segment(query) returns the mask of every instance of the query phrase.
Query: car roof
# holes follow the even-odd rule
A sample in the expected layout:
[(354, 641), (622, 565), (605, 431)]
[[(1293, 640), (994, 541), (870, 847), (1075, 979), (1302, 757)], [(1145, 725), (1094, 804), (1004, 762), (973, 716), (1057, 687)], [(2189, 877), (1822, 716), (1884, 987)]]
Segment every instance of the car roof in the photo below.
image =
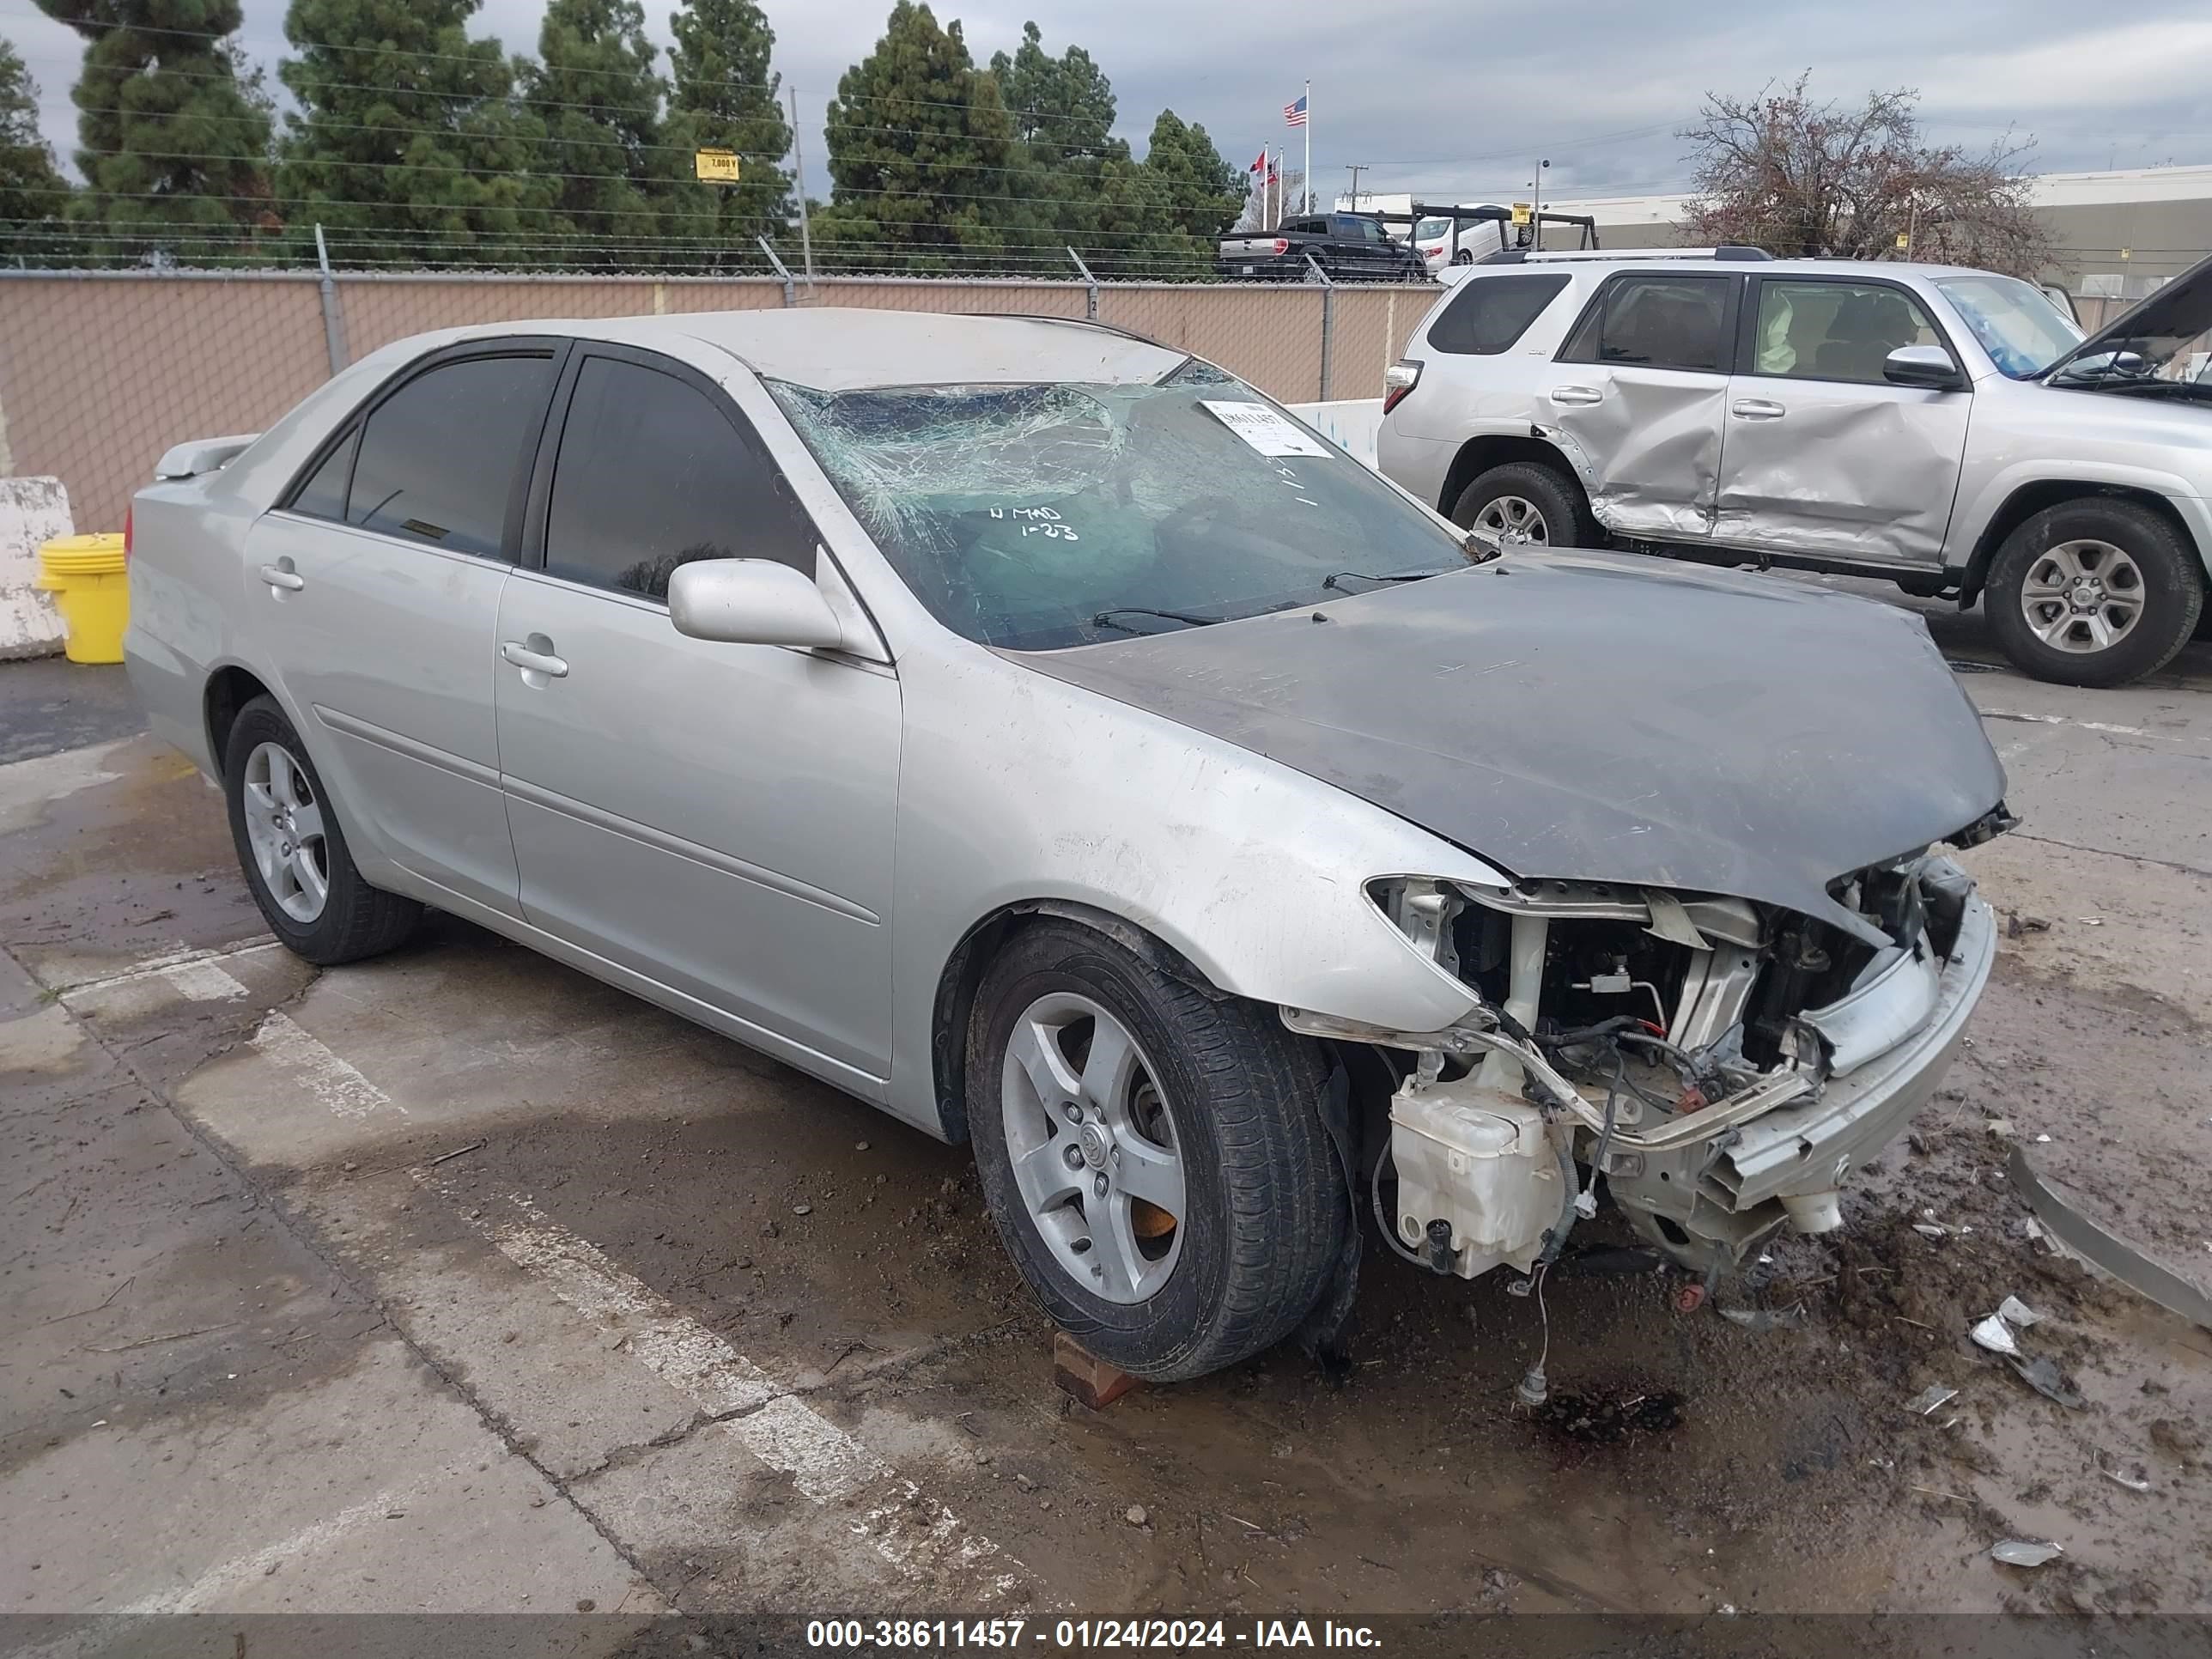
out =
[(1694, 272), (1742, 272), (1767, 276), (1802, 276), (1838, 277), (1861, 275), (1895, 279), (1913, 278), (1926, 280), (1966, 276), (1997, 275), (1973, 267), (1899, 261), (1802, 258), (1787, 259), (1730, 258), (1679, 255), (1663, 247), (1635, 249), (1589, 251), (1572, 259), (1540, 258), (1470, 267), (1470, 276), (1547, 270), (1588, 271), (1606, 275), (1630, 267)]
[(695, 361), (702, 344), (732, 356), (761, 376), (833, 392), (871, 386), (944, 384), (1018, 384), (1043, 382), (1151, 383), (1187, 360), (1188, 354), (1114, 329), (1068, 319), (1027, 316), (969, 316), (850, 307), (796, 307), (778, 309), (698, 312), (624, 318), (529, 320), (446, 331), (411, 341), (417, 351), (467, 340), (520, 335), (566, 336), (628, 344)]

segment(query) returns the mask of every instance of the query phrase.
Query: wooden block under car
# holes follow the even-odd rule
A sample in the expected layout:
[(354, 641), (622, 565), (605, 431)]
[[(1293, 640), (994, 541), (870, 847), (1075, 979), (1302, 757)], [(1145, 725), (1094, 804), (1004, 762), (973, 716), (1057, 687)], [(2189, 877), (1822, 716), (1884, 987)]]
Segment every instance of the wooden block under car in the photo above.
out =
[(1091, 1354), (1065, 1331), (1055, 1332), (1053, 1344), (1054, 1379), (1057, 1386), (1091, 1410), (1102, 1410), (1139, 1384), (1140, 1380)]

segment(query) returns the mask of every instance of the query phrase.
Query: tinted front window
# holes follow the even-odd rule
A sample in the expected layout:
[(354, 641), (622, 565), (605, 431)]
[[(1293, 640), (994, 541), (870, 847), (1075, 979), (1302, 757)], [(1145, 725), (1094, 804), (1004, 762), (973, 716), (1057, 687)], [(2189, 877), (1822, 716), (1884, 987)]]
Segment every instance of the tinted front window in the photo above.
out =
[(970, 639), (1016, 649), (1052, 648), (1238, 617), (1367, 591), (1379, 576), (1442, 573), (1468, 562), (1464, 538), (1328, 442), (1313, 436), (1232, 378), (1211, 370), (1155, 384), (945, 385), (828, 393), (784, 384), (771, 387), (828, 474), (910, 587), (944, 623)]
[(1753, 371), (1764, 375), (1883, 384), (1888, 353), (1905, 346), (1944, 344), (1921, 305), (1903, 291), (1886, 285), (1767, 279), (1760, 284)]
[(343, 521), (349, 482), (357, 433), (349, 434), (336, 447), (296, 492), (290, 504), (291, 510), (314, 518)]
[(1510, 349), (1567, 284), (1570, 278), (1563, 273), (1474, 277), (1462, 283), (1458, 293), (1428, 332), (1429, 345), (1447, 354), (1496, 355)]
[(499, 556), (510, 495), (526, 441), (534, 439), (552, 370), (550, 357), (518, 356), (464, 360), (442, 365), (416, 376), (377, 407), (365, 423), (345, 516), (351, 524), (470, 554)]
[(1938, 278), (1936, 287), (1948, 299), (2000, 371), (2013, 379), (2027, 379), (2040, 374), (2085, 337), (2079, 328), (2061, 313), (2040, 291), (2021, 279), (1990, 275)]
[(1572, 361), (1718, 372), (1723, 362), (1723, 331), (1730, 278), (1651, 275), (1621, 277), (1610, 284), (1599, 307), (1580, 326), (1565, 355)]
[(547, 514), (544, 567), (552, 575), (665, 599), (670, 574), (680, 564), (701, 558), (757, 557), (789, 563), (811, 573), (815, 565), (813, 533), (750, 432), (742, 436), (728, 415), (705, 393), (672, 374), (620, 360), (592, 356), (580, 368), (562, 433)]

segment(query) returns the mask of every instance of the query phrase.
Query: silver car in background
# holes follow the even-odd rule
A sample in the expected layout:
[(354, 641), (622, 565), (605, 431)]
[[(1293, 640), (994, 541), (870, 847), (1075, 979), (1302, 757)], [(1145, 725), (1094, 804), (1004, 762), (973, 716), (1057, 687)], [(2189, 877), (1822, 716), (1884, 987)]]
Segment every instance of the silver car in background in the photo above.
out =
[(181, 444), (136, 498), (129, 670), (155, 728), (221, 784), (246, 880), (276, 937), (313, 963), (341, 963), (401, 945), (426, 904), (453, 913), (788, 1062), (939, 1138), (971, 1142), (996, 1225), (1051, 1317), (1104, 1358), (1151, 1377), (1195, 1376), (1303, 1330), (1316, 1352), (1340, 1352), (1369, 1207), (1398, 1253), (1440, 1274), (1540, 1271), (1606, 1190), (1650, 1243), (1699, 1272), (1718, 1271), (1779, 1226), (1834, 1227), (1838, 1184), (1899, 1132), (1943, 1073), (1991, 965), (1990, 913), (1939, 848), (2004, 829), (2002, 770), (1919, 622), (1884, 608), (1716, 572), (1678, 581), (1637, 561), (1492, 547), (1421, 506), (1224, 372), (1175, 349), (1076, 321), (812, 309), (463, 329), (397, 343), (352, 366), (260, 436)]
[(1392, 374), (1377, 450), (1384, 473), (1458, 522), (1516, 540), (1654, 552), (1716, 563), (1778, 565), (1890, 579), (1911, 593), (1985, 599), (1995, 640), (2020, 668), (2041, 678), (2092, 686), (2120, 684), (2163, 666), (2199, 626), (2212, 550), (2212, 386), (2203, 376), (2212, 316), (2212, 261), (2197, 266), (2086, 341), (2070, 315), (2026, 281), (1958, 267), (1822, 260), (1770, 261), (1753, 249), (1535, 255), (1467, 270), (1419, 327)]

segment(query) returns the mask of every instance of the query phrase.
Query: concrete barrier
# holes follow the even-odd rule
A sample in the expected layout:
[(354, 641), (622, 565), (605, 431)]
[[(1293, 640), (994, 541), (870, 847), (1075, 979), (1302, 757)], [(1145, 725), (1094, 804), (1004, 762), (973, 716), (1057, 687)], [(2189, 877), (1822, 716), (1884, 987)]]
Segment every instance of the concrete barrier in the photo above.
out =
[(51, 655), (63, 649), (64, 625), (51, 597), (33, 586), (39, 573), (39, 548), (47, 541), (74, 533), (67, 494), (59, 478), (45, 477), (0, 478), (0, 660)]
[(1285, 405), (1371, 469), (1377, 466), (1376, 442), (1382, 410), (1379, 398), (1291, 404)]

